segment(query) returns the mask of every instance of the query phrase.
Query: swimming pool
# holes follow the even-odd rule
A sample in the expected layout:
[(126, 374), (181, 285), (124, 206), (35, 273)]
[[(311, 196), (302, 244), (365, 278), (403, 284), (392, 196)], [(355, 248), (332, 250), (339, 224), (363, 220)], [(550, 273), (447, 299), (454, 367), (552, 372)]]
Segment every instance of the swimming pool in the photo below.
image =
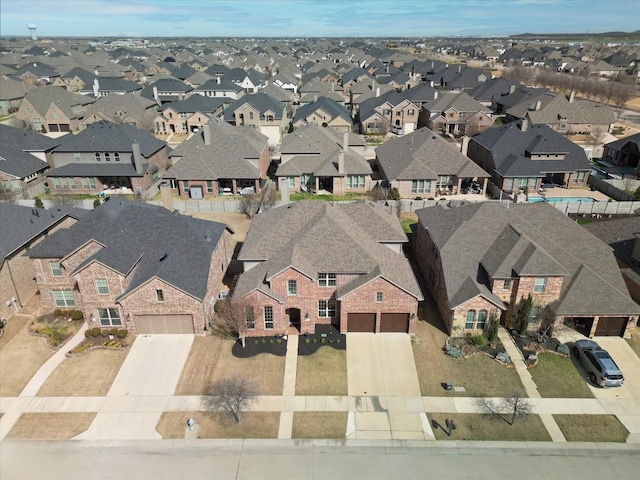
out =
[(588, 203), (596, 202), (597, 200), (593, 198), (587, 197), (545, 197), (547, 198), (541, 197), (531, 197), (528, 199), (528, 203), (537, 203), (546, 201), (550, 203), (564, 202), (571, 203), (579, 202)]

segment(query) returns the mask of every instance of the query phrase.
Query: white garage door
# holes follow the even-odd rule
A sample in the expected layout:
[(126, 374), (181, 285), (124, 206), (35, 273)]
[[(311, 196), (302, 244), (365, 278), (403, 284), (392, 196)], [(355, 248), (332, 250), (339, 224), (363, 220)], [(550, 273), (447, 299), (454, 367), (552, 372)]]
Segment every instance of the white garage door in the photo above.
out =
[(134, 318), (137, 328), (138, 334), (194, 334), (193, 320), (191, 315), (136, 315)]

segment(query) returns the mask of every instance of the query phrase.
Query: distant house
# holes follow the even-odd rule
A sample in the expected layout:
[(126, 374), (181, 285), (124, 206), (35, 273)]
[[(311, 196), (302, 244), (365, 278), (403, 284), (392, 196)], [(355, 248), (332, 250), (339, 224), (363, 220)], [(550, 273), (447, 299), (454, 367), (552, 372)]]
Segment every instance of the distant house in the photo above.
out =
[(93, 97), (71, 93), (60, 87), (52, 86), (43, 86), (29, 91), (21, 104), (16, 116), (27, 128), (40, 132), (74, 132), (79, 130), (88, 106), (96, 101)]
[(244, 95), (244, 91), (242, 87), (220, 76), (217, 76), (213, 79), (207, 81), (195, 89), (192, 93), (207, 97), (219, 97), (236, 100)]
[(126, 124), (115, 124), (105, 121), (100, 121), (90, 125), (77, 135), (64, 136), (61, 144), (51, 152), (53, 168), (47, 172), (50, 188), (53, 193), (95, 193), (107, 190), (113, 193), (143, 193), (160, 177), (169, 164), (167, 148), (166, 144), (149, 133)]
[(359, 104), (357, 119), (361, 134), (384, 134), (389, 132), (394, 128), (401, 129), (406, 133), (411, 133), (416, 129), (418, 122), (420, 110), (420, 106), (408, 99), (402, 94), (395, 91), (391, 91), (378, 97), (373, 97)]
[(0, 124), (0, 190), (6, 195), (19, 198), (33, 198), (45, 192), (44, 181), (44, 175), (49, 166), (47, 157), (53, 148), (60, 144), (60, 140), (55, 140), (35, 132), (23, 130)]
[(224, 115), (225, 121), (233, 125), (240, 126), (248, 126), (256, 129), (261, 133), (269, 138), (269, 145), (274, 146), (280, 143), (282, 136), (286, 129), (288, 124), (288, 119), (286, 113), (285, 105), (281, 102), (263, 93), (248, 94), (231, 104), (225, 111)]
[(235, 68), (225, 73), (224, 78), (239, 86), (247, 93), (258, 93), (260, 89), (266, 85), (266, 77), (263, 73), (259, 72), (253, 68), (250, 68), (246, 71), (240, 68)]
[(473, 180), (482, 184), (482, 193), (485, 193), (489, 174), (470, 160), (445, 140), (427, 128), (423, 128), (403, 137), (391, 139), (376, 149), (376, 161), (379, 173), (388, 187), (397, 187), (402, 198), (414, 198), (418, 196), (425, 198), (435, 198), (440, 196), (461, 193)]
[(591, 167), (583, 149), (546, 125), (529, 125), (528, 119), (492, 128), (471, 139), (468, 146), (467, 156), (488, 172), (492, 172), (492, 182), (507, 193), (514, 193), (519, 190), (538, 191), (544, 183), (551, 183), (568, 187), (580, 187), (586, 185)]
[(96, 98), (109, 95), (123, 95), (129, 93), (139, 93), (142, 88), (136, 82), (117, 77), (94, 77), (91, 83), (87, 84), (79, 90), (79, 93), (86, 95), (91, 95)]
[(628, 170), (635, 173), (640, 173), (640, 133), (638, 133), (609, 143), (604, 145), (604, 152), (601, 159), (625, 171)]
[(326, 97), (321, 97), (312, 103), (299, 107), (295, 113), (293, 118), (292, 123), (295, 128), (299, 128), (308, 125), (316, 125), (326, 127), (331, 127), (341, 131), (351, 131), (353, 123), (349, 110), (342, 105)]
[(21, 67), (12, 74), (10, 78), (21, 81), (27, 85), (32, 85), (39, 84), (41, 85), (54, 83), (52, 82), (61, 75), (56, 70), (50, 66), (42, 63), (35, 62), (29, 63)]
[(21, 82), (9, 79), (0, 79), (0, 116), (6, 116), (17, 112), (23, 99), (27, 92), (25, 84)]
[(629, 336), (637, 324), (640, 308), (630, 297), (610, 247), (589, 233), (554, 207), (546, 203), (509, 205), (495, 201), (447, 209), (440, 206), (418, 210), (418, 223), (413, 242), (417, 262), (434, 295), (435, 300), (449, 334), (459, 336), (482, 332), (493, 313), (508, 325), (508, 311), (530, 295), (533, 301), (530, 317), (526, 319), (529, 329), (540, 328), (546, 306), (555, 332), (569, 327), (589, 337), (594, 335)]
[(214, 121), (203, 126), (200, 131), (182, 143), (171, 152), (170, 157), (173, 165), (162, 177), (170, 183), (172, 191), (178, 195), (197, 199), (225, 194), (239, 194), (246, 188), (256, 193), (260, 191), (261, 183), (266, 178), (270, 160), (267, 136), (260, 134), (257, 130), (245, 127), (234, 127), (224, 122)]
[(213, 119), (222, 115), (225, 104), (221, 98), (204, 97), (199, 95), (193, 95), (186, 99), (186, 100), (164, 104), (160, 114), (155, 117), (154, 122), (154, 130), (156, 134), (186, 134), (197, 131)]
[(47, 210), (5, 203), (0, 203), (0, 217), (2, 221), (2, 235), (0, 235), (0, 282), (2, 289), (0, 300), (0, 317), (9, 318), (24, 306), (38, 292), (38, 284), (34, 281), (36, 274), (33, 264), (26, 254), (48, 236), (60, 229), (68, 228), (77, 222), (87, 211), (75, 208), (60, 207)]
[(143, 88), (140, 94), (144, 97), (154, 101), (159, 105), (160, 105), (170, 102), (181, 101), (188, 97), (193, 92), (193, 87), (192, 87), (177, 79), (163, 78), (156, 81), (147, 87)]
[(425, 125), (432, 130), (443, 133), (448, 133), (456, 136), (467, 135), (472, 136), (487, 130), (493, 123), (491, 110), (464, 92), (461, 93), (450, 93), (440, 96), (436, 99), (424, 105), (421, 114), (420, 125)]
[(82, 128), (85, 128), (89, 125), (104, 120), (114, 123), (129, 124), (141, 129), (148, 129), (152, 123), (154, 118), (157, 114), (157, 105), (154, 101), (133, 93), (121, 95), (110, 95), (101, 97), (94, 103), (88, 106), (85, 112), (85, 116), (81, 123)]
[(90, 327), (126, 329), (134, 334), (203, 333), (207, 325), (207, 313), (223, 289), (222, 279), (231, 259), (233, 247), (229, 231), (224, 224), (184, 216), (160, 207), (138, 202), (112, 199), (94, 210), (70, 228), (57, 231), (31, 249), (28, 254), (35, 268), (37, 285), (44, 305), (48, 308), (77, 309), (82, 311)]
[(319, 127), (315, 125), (307, 125), (284, 137), (280, 150), (281, 160), (275, 175), (280, 179), (286, 179), (289, 190), (314, 191), (322, 190), (339, 195), (367, 192), (371, 189), (371, 168), (364, 157), (365, 142), (363, 138), (357, 135), (339, 131), (330, 127)]
[(270, 210), (255, 217), (238, 256), (244, 267), (231, 298), (232, 302), (245, 307), (248, 336), (314, 333), (317, 325), (332, 324), (342, 332), (394, 332), (415, 333), (418, 301), (422, 300), (422, 294), (409, 263), (402, 253), (402, 245), (407, 239), (395, 215), (382, 205), (370, 202), (333, 205), (327, 202), (306, 200)]

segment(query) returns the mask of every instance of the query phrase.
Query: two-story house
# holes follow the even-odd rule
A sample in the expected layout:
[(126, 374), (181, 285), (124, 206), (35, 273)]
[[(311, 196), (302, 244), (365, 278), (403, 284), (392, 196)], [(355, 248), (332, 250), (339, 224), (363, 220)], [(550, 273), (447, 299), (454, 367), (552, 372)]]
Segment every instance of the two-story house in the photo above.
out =
[(193, 95), (185, 100), (164, 104), (161, 108), (161, 112), (154, 120), (154, 130), (156, 134), (180, 134), (185, 135), (189, 133), (197, 131), (213, 119), (223, 114), (225, 104), (222, 98), (216, 98), (206, 97), (199, 95)]
[(390, 131), (394, 128), (401, 129), (406, 133), (411, 133), (416, 129), (421, 108), (402, 94), (395, 91), (390, 91), (378, 97), (373, 97), (359, 104), (357, 120), (361, 134), (384, 134)]
[(640, 132), (621, 139), (605, 144), (602, 159), (620, 169), (625, 173), (640, 173)]
[(368, 202), (335, 205), (319, 201), (301, 201), (264, 212), (254, 218), (238, 257), (244, 269), (232, 294), (232, 302), (245, 306), (248, 337), (284, 333), (313, 333), (317, 324), (333, 324), (342, 332), (415, 332), (418, 301), (422, 300), (422, 293), (409, 263), (402, 253), (402, 244), (408, 241), (395, 215), (382, 205)]
[(148, 129), (152, 123), (157, 114), (157, 105), (154, 101), (133, 93), (128, 93), (121, 95), (109, 95), (100, 97), (92, 104), (87, 107), (84, 118), (81, 123), (83, 129), (89, 125), (104, 120), (114, 123), (129, 124), (141, 129)]
[(293, 117), (292, 123), (295, 128), (299, 128), (308, 125), (316, 125), (326, 127), (331, 127), (344, 132), (351, 132), (353, 123), (349, 109), (329, 98), (324, 97), (320, 97), (315, 101), (298, 108)]
[(637, 324), (640, 308), (631, 298), (610, 247), (577, 224), (551, 205), (542, 203), (507, 205), (498, 201), (447, 209), (439, 206), (416, 211), (419, 220), (413, 242), (418, 264), (432, 292), (449, 334), (459, 336), (483, 331), (491, 314), (496, 314), (505, 323), (508, 309), (530, 295), (533, 301), (529, 322), (530, 328), (538, 328), (541, 320), (538, 315), (545, 306), (551, 308), (555, 331), (570, 326), (586, 336), (600, 335), (629, 336)]
[(482, 132), (491, 127), (493, 122), (491, 109), (485, 106), (464, 92), (460, 93), (447, 93), (424, 105), (421, 115), (420, 124), (426, 126), (432, 130), (443, 133), (448, 133), (457, 136), (467, 135), (472, 136)]
[(157, 206), (123, 200), (112, 200), (101, 205), (69, 228), (56, 231), (30, 250), (28, 254), (34, 265), (37, 283), (44, 305), (49, 308), (74, 308), (82, 311), (90, 326), (125, 328), (135, 334), (183, 333), (188, 334), (201, 333), (207, 328), (209, 307), (218, 299), (223, 288), (223, 276), (231, 259), (233, 247), (229, 231), (224, 224), (184, 216)]
[(233, 125), (240, 126), (248, 126), (257, 130), (261, 133), (269, 138), (269, 145), (274, 146), (280, 143), (283, 134), (287, 128), (288, 122), (285, 105), (281, 102), (263, 93), (245, 95), (230, 105), (225, 111), (224, 115), (225, 121)]

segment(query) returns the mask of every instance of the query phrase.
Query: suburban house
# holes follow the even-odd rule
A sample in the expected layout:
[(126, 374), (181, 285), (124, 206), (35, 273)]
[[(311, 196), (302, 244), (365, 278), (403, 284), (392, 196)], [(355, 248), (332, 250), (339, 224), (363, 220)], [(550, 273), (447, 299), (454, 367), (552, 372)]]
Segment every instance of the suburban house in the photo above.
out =
[(392, 130), (392, 128), (401, 129), (406, 133), (412, 133), (417, 127), (420, 111), (420, 106), (407, 99), (403, 93), (399, 93), (395, 91), (390, 91), (383, 95), (371, 98), (359, 104), (357, 120), (361, 134), (385, 134)]
[(467, 156), (485, 170), (491, 173), (492, 182), (506, 193), (514, 193), (520, 190), (536, 193), (544, 184), (551, 183), (567, 187), (577, 187), (586, 186), (591, 167), (584, 149), (546, 125), (529, 125), (528, 119), (492, 128), (472, 138), (468, 143)]
[(472, 181), (482, 185), (482, 195), (486, 190), (487, 181), (490, 175), (441, 137), (427, 128), (421, 128), (408, 135), (391, 139), (375, 149), (377, 169), (383, 180), (383, 185), (389, 188), (396, 187), (403, 198), (439, 198), (443, 196), (461, 193), (467, 189)]
[(170, 155), (172, 166), (163, 174), (163, 179), (169, 181), (173, 193), (195, 199), (226, 194), (240, 194), (245, 189), (256, 193), (260, 191), (261, 183), (266, 177), (270, 161), (268, 139), (256, 130), (245, 127), (235, 127), (224, 122), (214, 121), (203, 126), (201, 130), (173, 150)]
[(225, 98), (233, 100), (237, 100), (245, 94), (244, 89), (240, 86), (220, 76), (217, 76), (212, 79), (207, 81), (196, 88), (193, 92), (195, 94), (207, 97), (216, 97)]
[(317, 191), (322, 190), (339, 195), (367, 192), (371, 189), (371, 168), (364, 156), (365, 140), (358, 135), (339, 131), (330, 127), (321, 127), (314, 125), (307, 125), (284, 137), (281, 148), (281, 161), (275, 175), (280, 179), (286, 179), (288, 190), (293, 191)]
[(185, 83), (175, 78), (161, 78), (141, 90), (140, 95), (156, 102), (159, 106), (169, 102), (181, 101), (188, 97), (194, 89)]
[(448, 209), (440, 206), (418, 210), (418, 225), (412, 242), (418, 264), (432, 292), (449, 334), (460, 336), (484, 330), (489, 317), (494, 313), (506, 324), (510, 305), (514, 308), (520, 300), (531, 295), (533, 306), (528, 320), (530, 328), (539, 328), (547, 306), (555, 332), (568, 326), (589, 337), (596, 335), (629, 336), (637, 324), (640, 308), (631, 298), (610, 247), (551, 205), (545, 203), (523, 204), (508, 204), (500, 202), (485, 202)]
[(123, 95), (129, 93), (140, 93), (142, 87), (136, 82), (119, 77), (96, 77), (92, 78), (92, 82), (81, 88), (78, 92), (85, 95), (92, 95), (96, 98), (111, 95)]
[(149, 133), (127, 124), (115, 124), (105, 121), (93, 123), (79, 134), (64, 136), (61, 144), (51, 152), (53, 168), (47, 172), (50, 190), (54, 193), (95, 193), (99, 192), (114, 193), (144, 193), (161, 175), (169, 165), (169, 161), (166, 144)]
[(49, 308), (72, 308), (81, 310), (90, 326), (124, 328), (136, 334), (184, 333), (188, 334), (201, 333), (206, 330), (210, 308), (223, 290), (223, 276), (231, 259), (233, 248), (230, 232), (224, 224), (194, 218), (144, 203), (112, 199), (95, 209), (70, 228), (59, 230), (29, 250), (28, 254), (34, 264), (36, 281), (44, 305)]
[(606, 144), (604, 145), (602, 160), (612, 165), (621, 169), (623, 173), (640, 173), (640, 133), (632, 135)]
[(286, 129), (288, 124), (288, 120), (285, 107), (283, 103), (263, 93), (257, 93), (255, 94), (248, 94), (231, 104), (224, 112), (225, 121), (233, 125), (240, 126), (248, 126), (257, 130), (261, 133), (269, 138), (269, 145), (274, 146), (281, 142), (282, 135)]
[(223, 113), (225, 104), (221, 98), (204, 97), (199, 95), (193, 95), (182, 101), (166, 103), (161, 108), (161, 113), (154, 118), (154, 130), (156, 134), (180, 134), (184, 135), (197, 131), (205, 125), (212, 119), (222, 115)]
[(6, 116), (17, 112), (23, 99), (26, 95), (27, 89), (24, 83), (14, 80), (0, 78), (0, 116)]
[(41, 85), (53, 83), (54, 80), (60, 76), (58, 72), (52, 67), (46, 64), (35, 62), (29, 63), (17, 69), (11, 76), (12, 79), (19, 80), (28, 85)]
[(154, 101), (133, 93), (128, 93), (123, 95), (110, 95), (101, 97), (87, 107), (85, 112), (85, 116), (81, 123), (82, 127), (85, 128), (89, 125), (104, 120), (114, 123), (129, 124), (141, 129), (148, 129), (152, 123), (157, 113), (156, 109), (157, 105)]
[(351, 132), (353, 123), (349, 110), (342, 105), (326, 97), (321, 97), (312, 103), (307, 104), (298, 108), (294, 115), (292, 122), (294, 128), (299, 128), (308, 125), (316, 125), (324, 127), (331, 127), (341, 131)]
[(266, 76), (262, 73), (252, 68), (247, 69), (246, 71), (241, 68), (235, 68), (225, 73), (224, 78), (239, 86), (247, 93), (258, 93), (260, 89), (266, 85)]
[(418, 302), (424, 298), (408, 261), (402, 253), (402, 245), (408, 240), (396, 216), (381, 204), (367, 202), (333, 205), (327, 202), (305, 200), (270, 210), (255, 217), (238, 256), (244, 268), (232, 293), (232, 302), (245, 307), (248, 337), (278, 334), (314, 333), (316, 325), (332, 324), (342, 332), (398, 332), (415, 333)]
[(36, 274), (33, 263), (25, 254), (49, 235), (60, 229), (67, 228), (76, 223), (78, 219), (88, 212), (81, 209), (66, 207), (57, 207), (46, 210), (6, 203), (0, 203), (0, 217), (2, 221), (2, 235), (0, 235), (0, 282), (2, 289), (0, 300), (0, 316), (7, 319), (19, 311), (38, 291), (38, 284), (34, 281)]
[(6, 125), (0, 124), (0, 192), (8, 196), (23, 198), (33, 198), (45, 192), (44, 183), (44, 174), (49, 167), (47, 156), (53, 148), (60, 144), (59, 140), (52, 139), (36, 132), (19, 129)]
[(26, 128), (41, 132), (63, 132), (78, 131), (81, 127), (81, 122), (89, 105), (95, 102), (95, 98), (69, 92), (62, 87), (50, 86), (43, 86), (29, 91), (23, 100), (15, 117), (24, 124)]
[(482, 132), (491, 127), (493, 121), (491, 109), (485, 106), (464, 92), (460, 93), (447, 93), (424, 105), (421, 113), (420, 124), (438, 132), (452, 134), (456, 136), (468, 135), (472, 136)]

